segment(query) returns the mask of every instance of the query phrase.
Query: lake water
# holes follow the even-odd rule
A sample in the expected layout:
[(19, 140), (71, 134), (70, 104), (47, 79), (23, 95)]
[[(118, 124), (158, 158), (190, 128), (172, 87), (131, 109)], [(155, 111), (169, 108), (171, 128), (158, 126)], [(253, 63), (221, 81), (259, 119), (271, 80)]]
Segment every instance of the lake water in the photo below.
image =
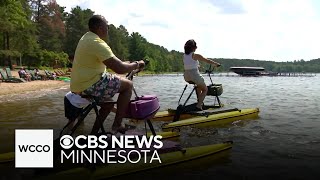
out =
[[(168, 173), (164, 174), (163, 171), (152, 171), (143, 173), (143, 177), (148, 178), (160, 177), (169, 178), (186, 177), (190, 178), (231, 179), (269, 179), (273, 178), (292, 179), (320, 179), (320, 173), (320, 83), (320, 76), (310, 77), (232, 77), (215, 75), (211, 77), (215, 83), (223, 84), (224, 93), (219, 97), (226, 108), (253, 108), (258, 107), (260, 111), (258, 119), (237, 122), (223, 127), (210, 127), (204, 128), (188, 127), (181, 129), (180, 141), (184, 147), (209, 144), (232, 140), (234, 142), (233, 147), (229, 152), (219, 159), (215, 159), (208, 163), (199, 161), (189, 167), (185, 165), (176, 166), (180, 171), (169, 172), (171, 168), (167, 168)], [(58, 90), (34, 92), (20, 97), (2, 98), (0, 105), (0, 129), (1, 153), (14, 150), (14, 129), (23, 128), (50, 128), (59, 129), (67, 122), (64, 116), (63, 97), (68, 90), (68, 86)], [(179, 98), (183, 90), (185, 83), (181, 75), (168, 75), (164, 76), (152, 76), (136, 77), (133, 81), (138, 94), (156, 94), (160, 100), (161, 110), (176, 108)], [(95, 116), (91, 113), (77, 133), (89, 133)], [(114, 116), (110, 114), (110, 120), (107, 121), (105, 126), (109, 129)], [(160, 130), (161, 123), (155, 123), (156, 130)], [(211, 103), (212, 97), (206, 97), (206, 103)], [(210, 82), (209, 76), (205, 76), (206, 82)], [(189, 86), (186, 93), (190, 92), (192, 88)], [(194, 96), (189, 102), (195, 102)], [(141, 174), (129, 177), (139, 177)]]

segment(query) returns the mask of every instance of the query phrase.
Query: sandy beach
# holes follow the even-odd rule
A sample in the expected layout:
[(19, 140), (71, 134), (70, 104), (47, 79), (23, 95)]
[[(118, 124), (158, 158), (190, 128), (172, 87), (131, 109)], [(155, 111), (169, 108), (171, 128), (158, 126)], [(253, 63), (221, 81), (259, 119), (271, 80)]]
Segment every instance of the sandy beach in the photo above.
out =
[(44, 81), (34, 81), (23, 83), (3, 83), (5, 82), (0, 83), (0, 96), (5, 95), (21, 94), (32, 91), (36, 91), (46, 89), (52, 89), (59, 88), (63, 86), (67, 86), (68, 84), (62, 81), (48, 80)]
[[(47, 89), (55, 89), (60, 88), (64, 86), (69, 86), (69, 84), (63, 81), (53, 80), (43, 80), (45, 81), (39, 80), (35, 80), (37, 81), (33, 81), (24, 83), (13, 83), (1, 82), (0, 80), (0, 96), (7, 95), (22, 94), (33, 91), (37, 91)], [(16, 77), (20, 77), (19, 76), (17, 71), (12, 71), (12, 75)]]
[[(1, 79), (0, 81), (0, 96), (12, 95), (19, 94), (23, 94), (28, 93), (34, 91), (38, 91), (48, 89), (58, 89), (62, 87), (69, 87), (69, 83), (63, 82), (65, 81), (51, 80), (40, 80), (32, 81), (24, 83), (15, 83), (1, 82)], [(19, 77), (18, 72), (19, 71), (11, 71), (12, 75), (15, 77)], [(123, 74), (118, 74), (119, 76), (124, 77), (126, 76)]]

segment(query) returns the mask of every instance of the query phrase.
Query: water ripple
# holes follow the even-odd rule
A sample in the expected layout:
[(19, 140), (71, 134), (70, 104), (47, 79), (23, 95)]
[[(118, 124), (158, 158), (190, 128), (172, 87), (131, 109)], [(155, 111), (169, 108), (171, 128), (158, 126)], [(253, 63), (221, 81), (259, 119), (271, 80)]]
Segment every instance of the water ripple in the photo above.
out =
[[(320, 121), (319, 117), (320, 107), (320, 80), (319, 76), (311, 78), (299, 77), (237, 77), (213, 76), (213, 82), (223, 84), (224, 91), (220, 99), (226, 108), (235, 107), (240, 109), (260, 107), (259, 119), (246, 121), (240, 120), (223, 127), (209, 127), (205, 128), (191, 127), (185, 127), (181, 129), (180, 143), (186, 146), (194, 146), (231, 140), (235, 142), (232, 151), (232, 163), (227, 166), (220, 166), (226, 168), (226, 172), (236, 172), (235, 169), (239, 169), (239, 174), (235, 177), (244, 177), (252, 173), (269, 174), (283, 168), (282, 177), (287, 178), (286, 174), (291, 174), (290, 170), (300, 167), (304, 167), (308, 174), (315, 174), (313, 170), (319, 167), (320, 141)], [(7, 143), (0, 144), (2, 152), (14, 149), (13, 143), (6, 139), (14, 139), (14, 129), (31, 127), (60, 129), (66, 122), (63, 105), (63, 97), (69, 88), (63, 88), (55, 91), (43, 91), (35, 93), (30, 93), (18, 97), (14, 96), (5, 98), (0, 97), (0, 134), (0, 140)], [(171, 75), (173, 76), (156, 76), (138, 77), (133, 80), (138, 95), (153, 94), (159, 96), (161, 110), (177, 107), (179, 98), (183, 90), (185, 83), (182, 76)], [(94, 119), (94, 115), (90, 114), (78, 131), (78, 133), (90, 132)], [(106, 121), (105, 126), (110, 129), (114, 116), (112, 114)], [(182, 102), (191, 91), (192, 86), (188, 86), (184, 96)], [(204, 102), (213, 103), (212, 97), (207, 97)], [(160, 131), (161, 123), (155, 123), (155, 128)], [(208, 173), (216, 171), (214, 167), (207, 169)], [(208, 76), (203, 76), (208, 84), (210, 81)], [(196, 102), (195, 94), (189, 102)], [(138, 130), (143, 130), (143, 126), (138, 126)]]

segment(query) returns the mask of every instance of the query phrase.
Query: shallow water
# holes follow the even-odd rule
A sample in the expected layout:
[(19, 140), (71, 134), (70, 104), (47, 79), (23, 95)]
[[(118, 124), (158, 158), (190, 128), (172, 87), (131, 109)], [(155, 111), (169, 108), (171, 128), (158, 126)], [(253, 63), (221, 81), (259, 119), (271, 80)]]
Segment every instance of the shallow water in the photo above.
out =
[[(192, 146), (209, 144), (232, 140), (234, 144), (232, 150), (226, 156), (208, 163), (200, 162), (188, 168), (182, 165), (178, 174), (169, 170), (166, 175), (161, 171), (152, 171), (143, 173), (145, 178), (157, 176), (180, 177), (198, 178), (247, 179), (268, 179), (272, 178), (293, 179), (320, 179), (320, 173), (318, 169), (320, 165), (320, 92), (319, 75), (312, 77), (230, 77), (213, 75), (214, 83), (223, 84), (224, 93), (219, 97), (226, 108), (260, 108), (259, 118), (247, 121), (241, 121), (222, 127), (209, 127), (205, 128), (189, 127), (181, 129), (180, 142), (185, 146)], [(23, 128), (50, 128), (59, 129), (66, 123), (63, 106), (63, 97), (69, 88), (63, 88), (58, 90), (30, 93), (26, 96), (5, 99), (0, 103), (0, 137), (1, 147), (0, 152), (14, 151), (14, 129)], [(135, 77), (134, 82), (138, 95), (147, 94), (155, 94), (160, 98), (161, 111), (170, 108), (175, 108), (185, 84), (182, 76), (172, 75), (156, 76)], [(92, 112), (77, 133), (88, 133), (92, 125), (94, 118)], [(105, 126), (109, 128), (112, 121), (113, 115), (111, 115)], [(206, 97), (206, 103), (212, 103), (212, 97)], [(191, 86), (189, 86), (184, 97), (191, 91)], [(155, 126), (159, 131), (161, 123), (156, 123)], [(209, 78), (205, 75), (206, 83), (210, 82)], [(195, 101), (194, 96), (189, 102)]]

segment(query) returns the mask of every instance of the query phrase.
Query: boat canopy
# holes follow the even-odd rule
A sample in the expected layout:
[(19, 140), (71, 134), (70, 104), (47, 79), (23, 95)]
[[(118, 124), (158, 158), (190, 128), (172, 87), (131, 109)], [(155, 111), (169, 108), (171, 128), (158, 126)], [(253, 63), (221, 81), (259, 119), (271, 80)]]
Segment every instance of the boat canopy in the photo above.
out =
[(262, 67), (230, 67), (230, 70), (252, 70), (259, 71), (263, 71), (266, 70)]
[(240, 75), (250, 76), (254, 76), (261, 75), (261, 72), (265, 70), (263, 67), (230, 67), (230, 71), (232, 71)]

